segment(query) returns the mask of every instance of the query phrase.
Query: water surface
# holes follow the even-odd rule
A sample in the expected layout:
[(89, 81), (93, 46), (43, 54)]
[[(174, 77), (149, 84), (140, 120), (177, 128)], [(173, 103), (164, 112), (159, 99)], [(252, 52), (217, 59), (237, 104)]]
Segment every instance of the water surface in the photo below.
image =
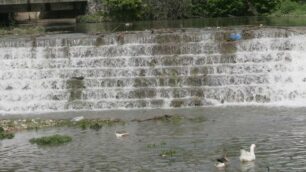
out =
[[(194, 109), (183, 111), (175, 110), (179, 115), (184, 114), (186, 119), (176, 122), (149, 121), (145, 122), (129, 122), (125, 125), (103, 128), (98, 131), (73, 128), (60, 128), (18, 133), (14, 139), (1, 141), (0, 148), (0, 171), (144, 171), (203, 171), (208, 172), (221, 171), (214, 167), (214, 159), (219, 157), (225, 149), (231, 161), (230, 166), (223, 171), (231, 172), (248, 171), (265, 172), (269, 166), (270, 171), (306, 171), (304, 161), (306, 157), (305, 134), (306, 128), (305, 108), (237, 107), (229, 107)], [(74, 139), (71, 143), (57, 147), (43, 147), (29, 144), (28, 140), (33, 137), (49, 135), (56, 133), (71, 135)], [(240, 164), (238, 159), (240, 146), (247, 149), (252, 142), (257, 145), (256, 151), (257, 161), (252, 164)], [(114, 133), (119, 130), (126, 130), (131, 134), (128, 138), (117, 139)], [(175, 151), (174, 156), (164, 157), (159, 155), (166, 151)], [(204, 117), (206, 121), (197, 121), (187, 120), (187, 118), (197, 118)]]

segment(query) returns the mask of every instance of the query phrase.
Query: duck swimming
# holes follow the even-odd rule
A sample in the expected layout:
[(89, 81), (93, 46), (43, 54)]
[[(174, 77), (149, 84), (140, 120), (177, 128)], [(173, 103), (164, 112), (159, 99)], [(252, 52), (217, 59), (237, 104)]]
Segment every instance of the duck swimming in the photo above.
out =
[(243, 149), (240, 150), (240, 158), (239, 158), (241, 162), (247, 162), (254, 161), (256, 159), (255, 155), (255, 151), (254, 153), (256, 145), (254, 144), (253, 143), (250, 147), (250, 151), (249, 152)]
[(225, 153), (223, 156), (223, 157), (216, 159), (217, 160), (217, 164), (216, 162), (215, 167), (219, 168), (223, 168), (226, 167), (229, 161), (229, 160), (226, 155)]

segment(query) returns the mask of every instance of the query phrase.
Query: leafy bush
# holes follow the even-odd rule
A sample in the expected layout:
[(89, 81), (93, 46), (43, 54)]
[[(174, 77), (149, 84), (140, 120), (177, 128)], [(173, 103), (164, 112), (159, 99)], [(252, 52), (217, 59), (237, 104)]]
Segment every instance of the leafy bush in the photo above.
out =
[(260, 15), (261, 14), (269, 13), (275, 9), (280, 2), (280, 0), (253, 0), (254, 4), (254, 6)]
[(206, 8), (207, 0), (193, 0), (192, 3), (192, 15), (196, 17), (202, 17), (209, 16), (209, 14)]
[(208, 12), (208, 13), (211, 17), (222, 16), (227, 16), (231, 15), (236, 16), (240, 16), (245, 15), (246, 10), (247, 12), (247, 7), (244, 0), (236, 0), (232, 1), (224, 0), (207, 0), (206, 8)]
[(146, 15), (146, 19), (151, 19), (155, 20), (157, 19), (161, 20), (166, 19), (180, 19), (187, 18), (191, 17), (192, 5), (192, 0), (144, 0), (147, 5), (147, 7), (145, 15)]
[(138, 20), (142, 18), (144, 11), (145, 7), (146, 9), (146, 4), (143, 3), (142, 0), (105, 0), (108, 11), (108, 15), (113, 18), (117, 20), (128, 21), (134, 20)]
[(306, 13), (306, 6), (305, 2), (296, 0), (280, 0), (280, 2), (276, 7), (273, 12), (272, 15), (280, 16), (281, 15), (305, 15)]
[(270, 1), (262, 0), (231, 0), (233, 1), (225, 0), (193, 0), (192, 3), (192, 14), (195, 16), (213, 17), (228, 16), (241, 16), (254, 15), (271, 12), (272, 8), (273, 10), (277, 4), (278, 0), (268, 0)]
[(103, 22), (108, 20), (107, 17), (104, 17), (107, 15), (101, 12), (97, 12), (99, 13), (89, 14), (81, 16), (78, 17), (77, 20), (79, 23), (98, 23)]
[(300, 8), (299, 7), (299, 3), (289, 0), (285, 0), (281, 2), (280, 5), (279, 9), (282, 14), (288, 14), (296, 9)]

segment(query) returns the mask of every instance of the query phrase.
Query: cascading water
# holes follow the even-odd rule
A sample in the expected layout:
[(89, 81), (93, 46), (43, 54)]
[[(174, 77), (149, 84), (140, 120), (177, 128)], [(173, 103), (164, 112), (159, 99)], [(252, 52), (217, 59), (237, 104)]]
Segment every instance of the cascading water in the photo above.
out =
[[(86, 110), (128, 109), (151, 108), (167, 108), (218, 105), (227, 104), (287, 104), (289, 103), (306, 105), (306, 57), (306, 35), (285, 29), (269, 28), (242, 28), (238, 29), (215, 30), (211, 29), (185, 29), (132, 32), (123, 32), (104, 35), (96, 35), (74, 34), (22, 38), (0, 38), (0, 111), (4, 113)], [(236, 41), (227, 40), (229, 35), (234, 32), (242, 34), (242, 40)]]

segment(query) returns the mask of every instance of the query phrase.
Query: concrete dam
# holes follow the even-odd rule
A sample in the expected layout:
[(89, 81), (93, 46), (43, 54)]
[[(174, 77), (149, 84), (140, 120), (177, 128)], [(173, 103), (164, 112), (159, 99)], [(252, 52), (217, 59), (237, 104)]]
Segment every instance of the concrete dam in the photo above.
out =
[[(163, 29), (151, 31), (120, 32), (108, 34), (93, 35), (83, 34), (68, 34), (18, 38), (8, 37), (0, 39), (0, 110), (2, 114), (14, 113), (53, 112), (83, 110), (138, 109), (154, 109), (158, 108), (167, 109), (172, 108), (227, 105), (264, 105), (301, 104), (305, 105), (306, 95), (306, 77), (305, 72), (306, 61), (304, 57), (306, 53), (305, 35), (302, 31), (290, 30), (290, 28), (246, 28), (232, 29)], [(238, 41), (227, 40), (229, 33), (239, 33), (243, 38)]]

